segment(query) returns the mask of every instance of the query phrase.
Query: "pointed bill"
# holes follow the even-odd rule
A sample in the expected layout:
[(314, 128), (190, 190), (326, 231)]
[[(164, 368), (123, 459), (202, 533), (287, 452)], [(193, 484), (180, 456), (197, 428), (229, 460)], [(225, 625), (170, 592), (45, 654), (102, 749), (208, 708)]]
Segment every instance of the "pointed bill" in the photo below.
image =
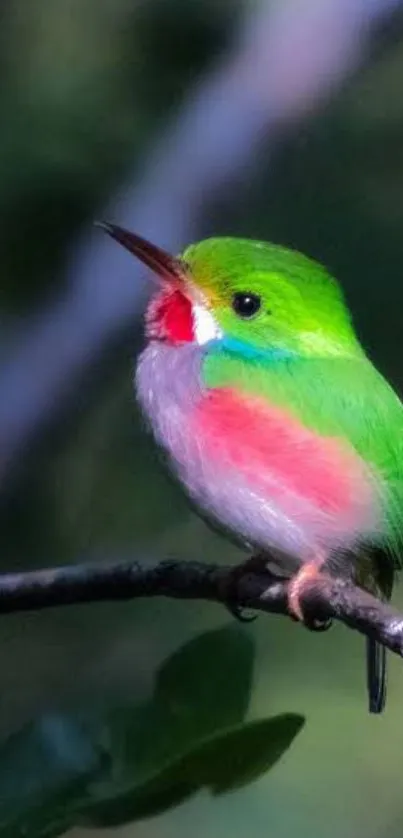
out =
[(172, 282), (175, 280), (183, 280), (187, 272), (187, 267), (184, 261), (171, 255), (166, 251), (153, 244), (146, 239), (121, 227), (107, 222), (97, 221), (95, 224), (118, 242), (147, 266), (161, 279), (165, 281)]

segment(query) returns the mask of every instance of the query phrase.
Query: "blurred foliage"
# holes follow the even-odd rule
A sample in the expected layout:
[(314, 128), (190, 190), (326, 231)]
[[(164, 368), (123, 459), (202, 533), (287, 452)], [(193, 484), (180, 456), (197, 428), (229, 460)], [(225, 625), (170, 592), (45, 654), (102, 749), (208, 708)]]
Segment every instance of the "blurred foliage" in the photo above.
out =
[(84, 220), (122, 175), (181, 100), (187, 87), (215, 52), (224, 47), (234, 22), (236, 4), (227, 0), (219, 5), (210, 1), (191, 5), (183, 0), (142, 2), (123, 0), (102, 0), (83, 3), (79, 0), (14, 0), (3, 11), (1, 38), (2, 85), (0, 95), (3, 128), (0, 140), (0, 263), (2, 267), (1, 295), (4, 303), (20, 310), (33, 303), (41, 292), (52, 285), (60, 269), (68, 242)]
[(0, 838), (14, 838), (19, 834), (31, 838), (48, 838), (62, 834), (77, 821), (98, 826), (119, 825), (165, 811), (207, 786), (215, 796), (248, 784), (274, 765), (288, 748), (305, 722), (301, 716), (290, 714), (252, 722), (244, 721), (249, 702), (254, 651), (252, 641), (232, 626), (198, 636), (167, 660), (157, 674), (154, 692), (149, 700), (138, 706), (126, 705), (99, 715), (89, 712), (86, 720), (53, 714), (28, 725), (0, 746)]
[[(121, 743), (127, 720), (134, 737), (146, 732), (145, 716), (168, 729), (167, 692), (189, 689), (186, 702), (207, 715), (191, 732), (180, 713), (169, 758), (175, 765), (173, 773), (155, 752), (155, 773), (128, 783), (130, 818), (153, 813), (201, 788), (220, 789), (262, 773), (260, 781), (213, 802), (201, 793), (170, 812), (119, 831), (119, 835), (164, 838), (213, 835), (255, 838), (270, 831), (279, 838), (296, 834), (326, 838), (400, 838), (402, 829), (401, 776), (403, 733), (400, 712), (403, 684), (400, 662), (393, 660), (387, 716), (377, 721), (366, 716), (361, 638), (337, 627), (324, 637), (314, 637), (283, 620), (261, 618), (247, 633), (256, 640), (257, 664), (249, 715), (264, 719), (244, 723), (250, 684), (244, 644), (235, 675), (229, 675), (216, 646), (195, 674), (177, 672), (168, 690), (166, 679), (179, 659), (162, 662), (192, 635), (213, 626), (220, 612), (210, 604), (154, 602), (70, 608), (64, 612), (6, 617), (0, 622), (0, 730), (3, 740), (0, 764), (0, 823), (11, 825), (12, 835), (53, 827), (47, 817), (53, 809), (55, 831), (60, 830), (61, 808), (76, 802), (98, 768), (110, 766), (111, 753), (93, 739), (94, 728), (79, 716), (84, 703), (95, 726), (109, 724), (109, 707), (127, 708), (112, 719)], [(227, 0), (12, 0), (0, 5), (0, 316), (3, 352), (25, 326), (24, 316), (40, 307), (49, 294), (63, 289), (63, 269), (77, 235), (128, 173), (135, 178), (154, 143), (195, 82), (223, 52), (249, 3)], [(275, 240), (300, 249), (323, 261), (342, 280), (364, 342), (381, 368), (402, 388), (401, 313), (403, 302), (403, 182), (402, 155), (403, 15), (401, 11), (375, 36), (366, 62), (303, 126), (291, 126), (275, 150), (262, 147), (254, 178), (238, 192), (216, 201), (204, 222), (204, 234), (232, 233)], [(135, 327), (105, 358), (55, 426), (25, 458), (24, 467), (1, 500), (1, 568), (54, 564), (98, 555), (149, 554), (230, 560), (236, 553), (190, 514), (182, 498), (163, 475), (155, 453), (138, 420), (131, 390), (132, 360), (141, 342), (141, 330)], [(262, 777), (274, 754), (286, 747), (289, 719), (283, 712), (310, 717), (303, 735), (268, 778)], [(221, 662), (213, 682), (200, 683), (199, 677), (217, 657)], [(207, 722), (226, 739), (224, 751), (208, 741)], [(97, 809), (99, 822), (120, 820), (112, 805)], [(187, 743), (180, 753), (174, 747), (180, 726)], [(119, 770), (133, 759), (123, 748)], [(146, 700), (159, 667), (160, 676), (150, 700)], [(238, 698), (238, 718), (229, 715)], [(248, 765), (236, 759), (243, 752)]]

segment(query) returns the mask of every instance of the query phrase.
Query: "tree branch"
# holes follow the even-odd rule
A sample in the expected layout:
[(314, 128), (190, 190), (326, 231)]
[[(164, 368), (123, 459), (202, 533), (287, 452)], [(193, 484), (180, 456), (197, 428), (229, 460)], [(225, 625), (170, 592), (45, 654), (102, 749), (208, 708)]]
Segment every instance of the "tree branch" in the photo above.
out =
[[(0, 575), (0, 614), (43, 609), (63, 605), (162, 596), (170, 598), (207, 600), (228, 606), (275, 614), (289, 615), (287, 600), (288, 581), (275, 577), (267, 571), (259, 571), (245, 564), (237, 567), (177, 560), (167, 560), (159, 563), (123, 562), (115, 564), (87, 564)], [(323, 621), (335, 619), (349, 627), (375, 639), (391, 651), (403, 657), (403, 615), (350, 582), (328, 576), (322, 576), (307, 585), (302, 600), (302, 608), (307, 617)]]

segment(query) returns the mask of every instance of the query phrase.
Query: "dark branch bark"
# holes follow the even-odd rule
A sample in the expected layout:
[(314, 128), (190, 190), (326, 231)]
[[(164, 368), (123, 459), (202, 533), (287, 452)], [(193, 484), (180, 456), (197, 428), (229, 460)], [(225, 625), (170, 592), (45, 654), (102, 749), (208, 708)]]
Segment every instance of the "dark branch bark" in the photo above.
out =
[[(162, 596), (170, 598), (207, 600), (229, 606), (252, 609), (256, 611), (285, 615), (289, 614), (287, 602), (288, 582), (277, 578), (266, 572), (252, 569), (246, 565), (238, 567), (174, 560), (169, 560), (158, 563), (123, 562), (115, 564), (88, 564), (47, 569), (24, 573), (16, 573), (0, 576), (0, 614), (42, 609), (62, 605), (106, 601), (126, 600), (143, 597)], [(302, 602), (303, 610), (307, 617), (323, 621), (335, 619), (364, 634), (375, 638), (391, 651), (403, 657), (403, 616), (389, 606), (345, 580), (322, 576), (319, 581), (314, 581), (306, 587)]]

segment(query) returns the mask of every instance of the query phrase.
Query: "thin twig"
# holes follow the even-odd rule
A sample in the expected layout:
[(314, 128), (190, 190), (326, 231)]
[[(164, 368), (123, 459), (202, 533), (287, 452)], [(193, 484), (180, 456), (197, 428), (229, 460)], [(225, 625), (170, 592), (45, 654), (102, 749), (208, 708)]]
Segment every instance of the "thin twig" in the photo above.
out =
[[(0, 614), (39, 610), (57, 606), (106, 601), (115, 601), (160, 596), (169, 598), (206, 600), (233, 607), (246, 608), (273, 614), (288, 615), (288, 581), (277, 578), (265, 571), (251, 570), (247, 565), (238, 567), (177, 560), (167, 560), (159, 563), (123, 562), (115, 564), (85, 564), (9, 574), (0, 576)], [(391, 651), (403, 657), (403, 616), (390, 606), (345, 580), (322, 576), (308, 585), (303, 593), (302, 606), (305, 615), (323, 621), (335, 619), (349, 627), (377, 640)]]

